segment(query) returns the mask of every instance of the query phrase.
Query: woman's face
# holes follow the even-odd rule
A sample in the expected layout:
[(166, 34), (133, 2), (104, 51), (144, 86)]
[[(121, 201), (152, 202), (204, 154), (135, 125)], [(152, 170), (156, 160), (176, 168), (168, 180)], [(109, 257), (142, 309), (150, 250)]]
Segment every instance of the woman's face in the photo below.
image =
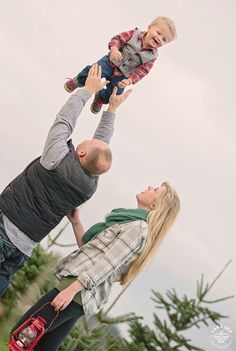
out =
[(138, 207), (143, 208), (149, 210), (149, 211), (154, 209), (156, 205), (156, 202), (158, 198), (166, 189), (167, 188), (163, 185), (160, 187), (158, 187), (148, 186), (147, 189), (137, 194), (136, 197), (138, 203)]

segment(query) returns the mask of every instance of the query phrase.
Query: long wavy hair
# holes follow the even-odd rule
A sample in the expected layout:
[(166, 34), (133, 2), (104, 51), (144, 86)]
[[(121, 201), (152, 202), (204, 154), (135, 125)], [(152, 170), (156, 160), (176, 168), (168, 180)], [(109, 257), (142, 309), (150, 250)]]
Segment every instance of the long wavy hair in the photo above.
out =
[(131, 263), (127, 271), (123, 275), (119, 284), (124, 285), (130, 281), (142, 271), (145, 266), (149, 263), (156, 252), (158, 248), (164, 237), (174, 222), (178, 213), (180, 209), (180, 201), (176, 191), (172, 188), (168, 182), (164, 182), (161, 186), (165, 186), (166, 190), (157, 198), (156, 206), (154, 210), (150, 211), (148, 218), (148, 235), (146, 243), (143, 250), (137, 259)]

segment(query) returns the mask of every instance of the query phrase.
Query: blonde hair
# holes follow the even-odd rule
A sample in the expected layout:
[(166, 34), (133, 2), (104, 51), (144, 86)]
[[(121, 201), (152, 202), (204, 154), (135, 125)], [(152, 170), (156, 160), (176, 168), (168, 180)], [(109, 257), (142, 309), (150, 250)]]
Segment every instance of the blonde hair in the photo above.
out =
[(177, 38), (176, 28), (174, 23), (169, 17), (159, 16), (155, 18), (150, 24), (151, 27), (155, 25), (160, 22), (163, 22), (167, 24), (171, 33), (172, 37), (173, 40)]
[(131, 280), (149, 263), (159, 247), (159, 246), (165, 235), (172, 225), (180, 209), (180, 201), (178, 196), (175, 190), (171, 187), (169, 183), (165, 182), (161, 186), (165, 186), (166, 190), (161, 193), (157, 200), (156, 204), (156, 208), (149, 213), (148, 218), (148, 235), (146, 243), (143, 250), (137, 259), (131, 263), (127, 271), (123, 275), (120, 282), (121, 285), (125, 284)]

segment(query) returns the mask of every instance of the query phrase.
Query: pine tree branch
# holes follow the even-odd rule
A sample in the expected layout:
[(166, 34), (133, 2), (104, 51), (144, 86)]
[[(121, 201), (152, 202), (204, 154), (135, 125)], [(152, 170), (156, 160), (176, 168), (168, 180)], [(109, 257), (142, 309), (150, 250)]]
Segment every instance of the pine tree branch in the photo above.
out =
[(52, 247), (56, 242), (56, 241), (60, 236), (66, 228), (70, 222), (68, 220), (65, 224), (59, 231), (53, 239), (52, 239), (50, 235), (49, 234), (48, 239), (49, 243), (46, 249), (47, 252), (51, 246)]
[(230, 263), (231, 265), (232, 260), (230, 259), (219, 273), (209, 286), (208, 288), (208, 292), (209, 292), (216, 282), (221, 276), (229, 265)]
[(128, 288), (131, 284), (133, 280), (130, 281), (130, 282), (126, 284), (126, 285), (117, 296), (110, 306), (109, 307), (104, 313), (104, 315), (107, 315), (115, 305), (120, 298)]
[(78, 247), (78, 245), (76, 244), (60, 244), (56, 242), (52, 242), (54, 243), (50, 246), (54, 245), (60, 247), (76, 247), (74, 246)]
[(232, 295), (230, 296), (229, 296), (215, 300), (210, 301), (206, 300), (202, 300), (202, 302), (210, 304), (215, 303), (217, 303), (228, 299), (233, 298), (236, 296)]

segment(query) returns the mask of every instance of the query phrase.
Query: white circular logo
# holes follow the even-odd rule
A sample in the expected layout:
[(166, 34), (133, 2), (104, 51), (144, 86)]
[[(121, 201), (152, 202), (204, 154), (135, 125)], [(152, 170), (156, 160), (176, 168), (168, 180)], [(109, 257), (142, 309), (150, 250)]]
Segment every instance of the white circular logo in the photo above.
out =
[(233, 336), (231, 328), (225, 325), (226, 326), (220, 325), (218, 325), (212, 329), (210, 339), (211, 337), (211, 343), (216, 347), (219, 349), (224, 349), (228, 347), (232, 344), (233, 340)]

